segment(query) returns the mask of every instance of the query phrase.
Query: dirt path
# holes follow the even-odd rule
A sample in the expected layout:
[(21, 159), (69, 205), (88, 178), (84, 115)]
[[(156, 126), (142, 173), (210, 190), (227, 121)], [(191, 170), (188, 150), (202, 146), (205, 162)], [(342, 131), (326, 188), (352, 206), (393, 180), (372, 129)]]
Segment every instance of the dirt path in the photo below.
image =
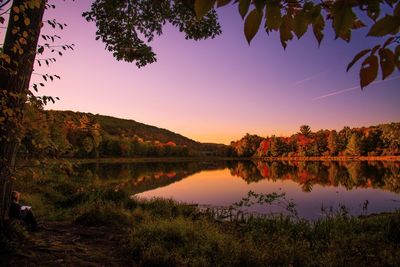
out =
[(109, 228), (101, 227), (88, 227), (78, 226), (62, 222), (42, 223), (43, 229), (36, 233), (32, 233), (29, 239), (23, 244), (20, 252), (14, 255), (8, 256), (5, 260), (1, 260), (1, 266), (129, 266), (133, 263), (127, 260), (128, 255), (122, 255), (117, 251), (121, 235), (110, 232)]

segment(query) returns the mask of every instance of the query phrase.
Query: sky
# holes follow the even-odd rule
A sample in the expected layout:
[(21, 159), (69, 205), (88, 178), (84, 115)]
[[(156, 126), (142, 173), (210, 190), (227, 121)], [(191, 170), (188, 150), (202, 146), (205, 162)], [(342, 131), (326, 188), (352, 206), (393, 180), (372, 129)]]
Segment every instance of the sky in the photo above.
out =
[[(119, 62), (104, 48), (104, 44), (95, 40), (96, 26), (83, 20), (81, 13), (89, 9), (92, 1), (67, 1), (53, 0), (57, 9), (46, 13), (46, 19), (54, 18), (68, 25), (67, 29), (56, 33), (62, 37), (60, 44), (75, 44), (75, 51), (67, 52), (49, 67), (35, 68), (32, 82), (41, 81), (40, 74), (47, 73), (61, 75), (61, 80), (46, 84), (45, 88), (40, 90), (40, 94), (56, 96), (61, 99), (54, 104), (49, 104), (45, 109), (70, 110), (107, 115), (134, 120), (170, 130), (201, 142), (229, 143), (247, 134), (287, 136), (298, 131), (300, 125), (307, 124), (315, 131), (322, 129), (340, 129), (346, 126), (353, 127), (400, 121), (400, 72), (396, 71), (385, 82), (379, 81), (361, 91), (358, 78), (359, 64), (347, 73), (346, 67), (356, 53), (383, 40), (365, 37), (366, 31), (354, 34), (350, 43), (334, 39), (330, 24), (325, 30), (325, 38), (319, 48), (311, 30), (302, 39), (289, 42), (286, 52), (282, 47), (277, 34), (268, 35), (261, 29), (249, 47), (243, 33), (243, 22), (235, 6), (220, 8), (218, 12), (223, 33), (218, 38), (197, 42), (185, 39), (184, 35), (170, 25), (165, 26), (163, 34), (151, 44), (157, 55), (157, 62), (139, 69), (132, 63)], [(55, 33), (47, 27), (43, 33)]]

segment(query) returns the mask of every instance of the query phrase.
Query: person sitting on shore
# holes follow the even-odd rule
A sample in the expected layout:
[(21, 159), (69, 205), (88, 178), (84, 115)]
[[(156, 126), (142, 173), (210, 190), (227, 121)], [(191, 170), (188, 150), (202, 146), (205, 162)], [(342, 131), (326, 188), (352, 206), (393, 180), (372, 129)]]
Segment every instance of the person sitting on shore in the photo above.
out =
[(29, 230), (34, 232), (38, 231), (38, 225), (36, 220), (33, 214), (30, 206), (23, 206), (19, 204), (20, 194), (18, 191), (13, 191), (11, 195), (11, 199), (12, 201), (10, 205), (9, 214), (9, 218), (23, 221), (28, 227)]

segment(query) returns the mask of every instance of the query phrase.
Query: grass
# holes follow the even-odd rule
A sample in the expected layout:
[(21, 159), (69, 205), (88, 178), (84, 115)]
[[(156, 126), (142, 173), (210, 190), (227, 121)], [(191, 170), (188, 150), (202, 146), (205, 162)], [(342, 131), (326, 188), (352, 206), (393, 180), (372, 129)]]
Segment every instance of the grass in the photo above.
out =
[[(282, 216), (257, 218), (250, 217), (247, 221), (216, 221), (212, 213), (200, 212), (196, 207), (164, 199), (143, 200), (131, 196), (128, 190), (119, 190), (118, 184), (102, 183), (85, 177), (73, 178), (68, 174), (47, 175), (40, 179), (18, 179), (17, 189), (22, 191), (23, 200), (32, 205), (39, 219), (68, 221), (83, 227), (106, 227), (107, 231), (123, 233), (119, 248), (121, 252), (128, 257), (132, 265), (139, 266), (327, 266), (400, 266), (400, 211), (373, 216), (349, 217), (344, 212), (322, 218), (315, 222)], [(18, 241), (26, 237), (26, 231), (15, 225), (0, 236), (0, 249), (10, 251), (18, 245)]]

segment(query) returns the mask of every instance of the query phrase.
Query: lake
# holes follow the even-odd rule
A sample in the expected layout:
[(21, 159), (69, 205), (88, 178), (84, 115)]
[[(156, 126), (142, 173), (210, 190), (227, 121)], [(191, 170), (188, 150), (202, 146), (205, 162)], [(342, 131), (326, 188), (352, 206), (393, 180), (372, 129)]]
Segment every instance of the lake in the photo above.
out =
[[(351, 215), (358, 215), (392, 211), (400, 208), (400, 162), (362, 161), (319, 161), (315, 162), (287, 161), (276, 161), (272, 162), (254, 161), (181, 161), (177, 162), (105, 163), (92, 163), (79, 165), (77, 175), (91, 176), (97, 183), (108, 184), (118, 190), (128, 190), (140, 198), (149, 198), (156, 197), (171, 198), (177, 201), (215, 207), (228, 206), (241, 200), (250, 191), (267, 194), (275, 192), (280, 194), (284, 193), (286, 199), (291, 200), (295, 203), (299, 216), (308, 219), (315, 219), (325, 214), (334, 212), (344, 206)], [(259, 213), (285, 213), (285, 209), (277, 206), (255, 205), (248, 208), (248, 212)]]

